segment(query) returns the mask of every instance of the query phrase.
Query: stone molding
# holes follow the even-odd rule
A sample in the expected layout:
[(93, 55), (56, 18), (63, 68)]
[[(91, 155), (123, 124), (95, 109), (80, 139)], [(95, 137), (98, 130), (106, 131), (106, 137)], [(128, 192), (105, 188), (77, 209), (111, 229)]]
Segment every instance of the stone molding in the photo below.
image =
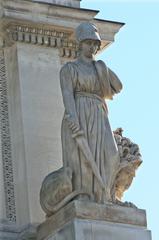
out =
[(9, 38), (10, 42), (20, 42), (43, 46), (47, 47), (58, 48), (60, 52), (60, 57), (72, 58), (76, 58), (78, 46), (75, 40), (69, 38), (72, 34), (72, 32), (64, 31), (62, 31), (55, 29), (44, 28), (36, 26), (32, 26), (24, 24), (24, 25), (17, 24), (13, 24), (8, 26), (6, 31), (7, 31), (9, 35)]
[[(124, 24), (124, 23), (112, 21), (103, 20), (95, 18), (99, 11), (95, 10), (79, 8), (75, 8), (71, 7), (47, 3), (22, 0), (3, 0), (3, 6), (1, 11), (2, 13), (2, 19), (3, 25), (9, 25), (16, 21), (21, 25), (23, 23), (27, 25), (32, 25), (38, 28), (42, 25), (42, 28), (49, 28), (49, 30), (54, 27), (58, 29), (61, 29), (65, 31), (70, 31), (71, 34), (69, 38), (69, 42), (74, 39), (73, 33), (76, 28), (80, 23), (84, 21), (88, 21), (94, 23), (98, 27), (102, 41), (101, 50), (103, 49), (113, 42), (115, 35), (120, 29)], [(70, 55), (69, 51), (66, 51), (65, 55)], [(34, 39), (34, 35), (32, 35), (31, 38)], [(27, 35), (25, 39), (28, 39)], [(48, 41), (46, 40), (46, 46)], [(6, 29), (4, 26), (4, 30)], [(28, 41), (30, 40), (25, 40)], [(34, 41), (36, 40), (31, 40)]]
[(88, 21), (95, 17), (99, 11), (97, 10), (86, 9), (67, 6), (55, 4), (50, 4), (45, 2), (39, 2), (24, 0), (1, 0), (3, 4), (3, 8), (4, 16), (7, 17), (15, 19), (28, 20), (40, 22), (38, 21), (41, 20), (45, 21), (45, 23), (51, 23), (50, 21), (54, 20), (55, 16), (58, 20), (58, 23), (61, 19), (65, 19), (67, 23), (68, 18), (72, 22), (73, 19), (76, 19)]
[[(17, 22), (17, 23), (8, 24), (2, 29), (6, 29), (5, 38), (3, 41), (5, 46), (10, 45), (16, 42), (20, 42), (30, 44), (37, 45), (45, 47), (58, 48), (60, 57), (68, 59), (74, 59), (77, 57), (78, 51), (78, 44), (74, 38), (73, 35), (73, 29), (68, 31), (69, 30), (60, 30), (62, 29), (56, 27), (54, 28), (50, 26), (41, 27), (40, 25), (36, 25), (27, 23), (21, 24)], [(103, 47), (105, 47), (111, 43), (109, 41), (104, 43), (104, 46), (102, 43), (101, 51)]]
[[(37, 239), (41, 240), (45, 239), (46, 235), (49, 236), (49, 234), (56, 232), (60, 228), (74, 219), (81, 219), (105, 221), (107, 222), (130, 225), (132, 227), (140, 227), (144, 229), (147, 227), (146, 216), (145, 210), (131, 208), (119, 206), (112, 204), (110, 204), (104, 205), (91, 202), (84, 201), (80, 201), (74, 200), (76, 201), (71, 202), (52, 216), (46, 219), (46, 221), (39, 225), (37, 230), (38, 234)], [(47, 233), (45, 230), (47, 227)]]
[(10, 128), (9, 123), (8, 102), (7, 81), (6, 75), (6, 71), (4, 54), (4, 50), (0, 48), (0, 114), (0, 119), (1, 137), (1, 141), (2, 147), (1, 145), (2, 152), (3, 170), (4, 184), (5, 194), (6, 210), (6, 214), (7, 220), (11, 221), (12, 222), (16, 222), (16, 208), (15, 203), (14, 182), (13, 170), (12, 155), (11, 149)]
[(60, 0), (62, 1), (56, 0), (33, 0), (33, 2), (39, 2), (53, 4), (62, 5), (72, 7), (80, 8), (80, 1), (82, 0)]
[(36, 240), (37, 230), (37, 225), (39, 224), (31, 224), (25, 225), (20, 227), (15, 224), (7, 222), (4, 220), (0, 221), (0, 240), (5, 240), (3, 239), (12, 240)]

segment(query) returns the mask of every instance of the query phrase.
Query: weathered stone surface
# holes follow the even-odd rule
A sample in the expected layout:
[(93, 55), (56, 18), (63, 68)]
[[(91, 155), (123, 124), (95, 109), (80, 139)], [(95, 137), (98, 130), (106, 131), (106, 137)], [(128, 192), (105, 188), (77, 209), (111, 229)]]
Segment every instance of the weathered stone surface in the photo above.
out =
[[(31, 23), (32, 26), (36, 27), (36, 24), (44, 28), (48, 28), (52, 26), (64, 30), (64, 29), (71, 33), (71, 38), (73, 37), (73, 33), (75, 28), (83, 21), (90, 21), (96, 24), (100, 32), (102, 39), (102, 48), (107, 46), (114, 41), (114, 37), (115, 35), (123, 25), (123, 23), (114, 22), (106, 21), (98, 19), (95, 19), (95, 17), (99, 11), (79, 8), (75, 9), (76, 8), (70, 8), (65, 6), (61, 6), (34, 2), (25, 0), (21, 1), (17, 0), (11, 1), (13, 0), (3, 0), (3, 8), (1, 8), (1, 12), (3, 12), (3, 18), (5, 18), (4, 24), (8, 23), (10, 26), (10, 21), (13, 22), (13, 20), (22, 24), (27, 24)], [(34, 8), (37, 11), (33, 11)], [(3, 28), (6, 29), (6, 27)]]
[(0, 223), (0, 240), (17, 240), (18, 238), (19, 231), (18, 230), (15, 225), (16, 224), (14, 224), (4, 221), (1, 220)]
[(4, 219), (6, 215), (5, 212), (6, 212), (5, 209), (6, 211), (5, 206), (5, 201), (4, 186), (4, 182), (3, 173), (3, 169), (2, 154), (1, 135), (1, 130), (0, 132), (0, 218), (3, 219)]
[(70, 222), (67, 224), (55, 234), (51, 235), (46, 239), (49, 240), (93, 240), (124, 240), (151, 240), (151, 233), (145, 229), (140, 228), (136, 227), (131, 227), (130, 225), (124, 224), (117, 224), (98, 221), (83, 220), (75, 219), (76, 220)]
[[(18, 226), (34, 222), (40, 222), (44, 220), (44, 215), (40, 207), (39, 200), (39, 192), (42, 181), (47, 174), (61, 167), (62, 163), (60, 137), (60, 123), (63, 111), (61, 95), (59, 84), (59, 72), (63, 63), (76, 57), (76, 47), (73, 32), (77, 25), (82, 21), (90, 20), (97, 23), (101, 33), (102, 39), (102, 47), (106, 46), (114, 41), (114, 36), (124, 24), (120, 23), (107, 21), (101, 21), (94, 18), (99, 11), (61, 6), (27, 0), (0, 0), (0, 16), (1, 20), (0, 39), (0, 45), (4, 52), (4, 61), (2, 64), (1, 73), (4, 78), (4, 69), (6, 69), (6, 74), (5, 78), (6, 84), (2, 97), (6, 100), (7, 104), (3, 106), (5, 114), (8, 114), (6, 120), (7, 125), (4, 133), (7, 139), (7, 144), (4, 144), (4, 150), (9, 157), (9, 161), (5, 161), (7, 166), (6, 171), (1, 173), (1, 191), (4, 192), (1, 196), (3, 205), (0, 218), (6, 218), (16, 222)], [(9, 196), (10, 202), (5, 202), (5, 194)], [(10, 192), (3, 188), (9, 183)], [(7, 171), (13, 173), (8, 175)], [(72, 0), (74, 3), (79, 1)]]
[[(141, 164), (142, 162), (140, 150), (138, 145), (122, 135), (123, 129), (119, 128), (114, 131), (114, 136), (118, 147), (120, 158), (120, 163), (117, 171), (116, 176), (113, 187), (111, 193), (114, 199), (115, 200), (120, 204), (125, 204), (121, 202), (121, 200), (125, 191), (129, 188), (132, 183), (134, 176), (135, 178), (135, 173), (138, 168)], [(133, 207), (133, 203), (124, 203), (126, 204)]]
[(72, 176), (72, 172), (70, 168), (64, 169), (65, 168), (60, 168), (60, 169), (54, 172), (49, 174), (44, 180), (40, 191), (40, 203), (42, 208), (47, 214), (47, 216), (51, 214), (55, 206), (59, 204), (64, 198), (72, 192), (72, 180), (71, 182)]
[[(25, 146), (25, 163), (27, 167), (26, 175), (27, 174), (28, 197), (29, 201), (28, 201), (30, 212), (30, 218), (31, 222), (38, 222), (43, 218), (43, 214), (40, 209), (39, 196), (40, 187), (43, 179), (48, 173), (61, 167), (62, 163), (60, 137), (60, 124), (59, 120), (61, 117), (63, 111), (62, 102), (60, 91), (59, 79), (58, 75), (60, 63), (59, 55), (57, 49), (41, 48), (37, 46), (32, 47), (29, 45), (24, 47), (22, 44), (18, 44), (19, 79), (21, 87), (21, 101), (22, 111), (23, 127)], [(35, 168), (39, 172), (35, 175)]]
[[(94, 203), (83, 201), (73, 201), (66, 206), (54, 215), (49, 218), (43, 223), (38, 227), (38, 240), (43, 240), (50, 235), (55, 236), (56, 232), (63, 228), (67, 224), (75, 219), (83, 219), (86, 224), (89, 219), (91, 225), (95, 223), (95, 228), (99, 226), (98, 230), (99, 236), (103, 234), (104, 227), (102, 225), (109, 229), (109, 223), (112, 223), (112, 225), (120, 226), (123, 231), (123, 239), (128, 239), (126, 238), (130, 228), (130, 233), (131, 239), (134, 233), (135, 234), (137, 229), (139, 229), (138, 236), (142, 236), (145, 237), (146, 225), (146, 215), (144, 210), (130, 208), (113, 205), (101, 205)], [(80, 234), (80, 229), (75, 230), (76, 235)], [(139, 239), (139, 237), (134, 240), (149, 239), (151, 238), (143, 238)], [(110, 233), (113, 240), (113, 229)], [(80, 238), (83, 239), (88, 239), (86, 238)], [(121, 231), (120, 229), (119, 227), (119, 231)], [(82, 228), (83, 230), (83, 225)], [(90, 237), (90, 232), (89, 235)], [(70, 238), (65, 238), (68, 239)], [(75, 239), (77, 238), (72, 238)], [(89, 238), (92, 239), (94, 238)], [(101, 239), (103, 238), (98, 238)]]
[(57, 0), (33, 0), (34, 2), (38, 2), (47, 3), (54, 4), (63, 5), (71, 7), (80, 7), (80, 1), (82, 0), (59, 0), (61, 1)]
[(0, 240), (37, 240), (37, 226), (35, 225), (31, 225), (31, 224), (26, 226), (22, 226), (20, 227), (15, 224), (14, 224), (11, 222), (7, 222), (4, 220), (5, 221), (0, 221)]
[[(128, 138), (123, 137), (121, 129), (114, 130), (114, 137), (110, 127), (105, 99), (113, 99), (113, 96), (121, 91), (122, 85), (119, 79), (112, 70), (107, 67), (102, 61), (95, 61), (95, 55), (99, 49), (101, 44), (101, 39), (97, 28), (93, 23), (85, 22), (79, 25), (76, 30), (76, 39), (79, 44), (78, 57), (74, 62), (69, 62), (62, 67), (60, 73), (60, 80), (65, 110), (61, 128), (62, 132), (63, 168), (48, 175), (43, 182), (40, 194), (40, 202), (43, 209), (48, 216), (54, 213), (71, 200), (73, 199), (71, 192), (79, 192), (73, 197), (88, 198), (98, 203), (102, 203), (113, 202), (128, 206), (135, 207), (132, 203), (122, 203), (121, 200), (123, 193), (131, 184), (137, 168), (141, 163), (139, 148), (136, 144), (132, 143)], [(69, 183), (66, 179), (68, 166), (71, 171), (71, 177), (69, 177)], [(86, 196), (81, 196), (81, 191)]]
[(10, 129), (9, 108), (8, 90), (7, 73), (6, 61), (5, 57), (5, 53), (4, 49), (0, 49), (0, 130), (1, 143), (2, 163), (2, 176), (1, 174), (2, 180), (2, 187), (4, 190), (4, 196), (2, 192), (2, 204), (5, 199), (5, 205), (3, 209), (4, 213), (3, 211), (2, 219), (8, 218), (8, 220), (15, 222), (16, 220), (15, 205), (15, 201), (14, 180), (13, 163), (12, 159), (11, 142)]
[[(114, 204), (115, 203), (122, 206), (133, 207), (137, 207), (133, 203), (129, 202), (122, 202), (122, 197), (124, 193), (130, 186), (135, 176), (135, 172), (142, 162), (140, 153), (139, 146), (131, 141), (131, 140), (127, 138), (122, 135), (123, 129), (119, 128), (114, 131), (115, 139), (119, 150), (120, 158), (120, 163), (118, 168), (113, 186), (111, 190), (111, 193)], [(40, 193), (40, 200), (41, 206), (45, 213), (50, 216), (61, 208), (65, 205), (70, 201), (79, 195), (86, 193), (80, 191), (76, 191), (72, 192), (72, 174), (71, 169), (66, 169), (65, 172), (63, 167), (57, 171), (50, 173), (43, 181)], [(91, 194), (87, 197), (91, 199)]]
[[(59, 71), (63, 63), (76, 57), (76, 47), (73, 32), (77, 25), (84, 20), (95, 21), (100, 29), (102, 35), (103, 47), (114, 41), (114, 36), (124, 24), (121, 23), (111, 22), (94, 19), (98, 11), (78, 8), (71, 8), (67, 6), (60, 6), (26, 0), (0, 0), (0, 7), (1, 27), (0, 34), (1, 42), (0, 46), (4, 48), (4, 61), (2, 71), (2, 75), (4, 75), (3, 71), (6, 67), (6, 80), (7, 90), (3, 91), (6, 95), (2, 97), (8, 101), (7, 112), (9, 116), (6, 120), (9, 125), (10, 133), (5, 135), (12, 145), (12, 150), (9, 141), (8, 143), (7, 154), (11, 154), (10, 158), (9, 169), (13, 174), (9, 176), (9, 184), (12, 189), (11, 194), (9, 195), (12, 206), (5, 202), (5, 194), (1, 195), (3, 204), (3, 212), (0, 217), (9, 218), (16, 222), (19, 225), (24, 225), (33, 222), (40, 222), (45, 218), (40, 208), (39, 199), (40, 188), (43, 178), (50, 172), (55, 170), (61, 166), (60, 121), (63, 111), (59, 82)], [(1, 172), (1, 191), (6, 191), (3, 187), (7, 182), (2, 180), (8, 177), (7, 172)], [(39, 170), (35, 174), (35, 169)], [(79, 1), (72, 0), (74, 3)], [(58, 108), (58, 111), (54, 110)]]
[(94, 24), (87, 22), (79, 24), (76, 30), (76, 39), (79, 43), (79, 53), (76, 61), (67, 63), (61, 68), (60, 77), (61, 88), (65, 110), (61, 130), (62, 141), (63, 159), (64, 168), (68, 166), (71, 168), (73, 174), (72, 177), (72, 183), (74, 187), (74, 190), (81, 190), (89, 194), (90, 193), (95, 202), (102, 203), (112, 200), (110, 192), (114, 181), (114, 177), (120, 161), (118, 150), (110, 126), (107, 107), (105, 99), (113, 99), (114, 95), (119, 93), (122, 88), (122, 84), (119, 79), (112, 70), (107, 67), (102, 61), (95, 61), (95, 56), (101, 45), (101, 39), (97, 28)]

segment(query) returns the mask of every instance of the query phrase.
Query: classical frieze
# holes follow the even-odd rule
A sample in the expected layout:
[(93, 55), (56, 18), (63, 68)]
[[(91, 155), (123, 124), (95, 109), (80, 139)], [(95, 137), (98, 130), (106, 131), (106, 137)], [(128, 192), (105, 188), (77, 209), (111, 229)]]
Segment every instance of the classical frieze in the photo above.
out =
[(8, 104), (8, 100), (6, 72), (5, 61), (4, 56), (4, 52), (1, 48), (0, 53), (0, 119), (1, 137), (1, 141), (2, 147), (1, 145), (2, 153), (3, 168), (4, 184), (5, 193), (6, 211), (6, 216), (9, 221), (16, 222), (16, 214), (15, 199), (14, 186), (13, 165), (12, 160), (11, 143), (10, 132), (9, 121)]
[(71, 58), (75, 58), (77, 55), (77, 49), (78, 47), (76, 42), (71, 37), (72, 33), (67, 31), (62, 31), (54, 29), (51, 29), (39, 27), (35, 27), (24, 25), (12, 25), (8, 27), (7, 26), (7, 31), (9, 34), (10, 41), (27, 43), (49, 47), (58, 48), (60, 53), (61, 58), (62, 57)]

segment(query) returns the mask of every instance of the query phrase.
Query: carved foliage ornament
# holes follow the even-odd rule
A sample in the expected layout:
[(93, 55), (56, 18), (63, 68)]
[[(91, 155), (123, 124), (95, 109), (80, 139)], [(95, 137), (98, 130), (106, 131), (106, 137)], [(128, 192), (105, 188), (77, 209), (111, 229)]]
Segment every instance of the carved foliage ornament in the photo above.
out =
[(138, 145), (122, 135), (123, 131), (123, 128), (119, 128), (114, 131), (114, 135), (119, 151), (120, 159), (120, 163), (116, 176), (112, 191), (112, 197), (115, 201), (121, 205), (126, 205), (134, 207), (134, 204), (126, 202), (127, 203), (123, 203), (121, 200), (125, 191), (129, 188), (132, 183), (133, 179), (135, 176), (135, 172), (142, 162), (140, 150)]

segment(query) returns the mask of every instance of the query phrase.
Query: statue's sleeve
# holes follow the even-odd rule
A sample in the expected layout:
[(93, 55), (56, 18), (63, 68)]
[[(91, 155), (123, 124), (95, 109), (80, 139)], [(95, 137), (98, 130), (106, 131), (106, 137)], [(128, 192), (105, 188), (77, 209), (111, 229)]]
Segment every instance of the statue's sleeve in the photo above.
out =
[(107, 67), (103, 61), (100, 60), (95, 63), (95, 64), (99, 78), (99, 82), (100, 82), (101, 89), (103, 96), (104, 97), (108, 99), (113, 99), (113, 95), (116, 94), (120, 92), (122, 88), (122, 84), (118, 77), (112, 70)]
[(112, 93), (116, 94), (120, 92), (122, 88), (122, 84), (120, 80), (116, 74), (110, 69), (108, 67), (108, 70), (110, 78), (109, 77), (110, 81), (110, 85), (112, 90)]
[(74, 91), (73, 82), (75, 82), (76, 74), (75, 75), (75, 70), (71, 63), (66, 63), (62, 68), (60, 72), (60, 81), (62, 94), (64, 106), (65, 108), (65, 113), (66, 115), (69, 119), (70, 120), (76, 124), (80, 125), (79, 124), (78, 118), (75, 105), (74, 95)]

